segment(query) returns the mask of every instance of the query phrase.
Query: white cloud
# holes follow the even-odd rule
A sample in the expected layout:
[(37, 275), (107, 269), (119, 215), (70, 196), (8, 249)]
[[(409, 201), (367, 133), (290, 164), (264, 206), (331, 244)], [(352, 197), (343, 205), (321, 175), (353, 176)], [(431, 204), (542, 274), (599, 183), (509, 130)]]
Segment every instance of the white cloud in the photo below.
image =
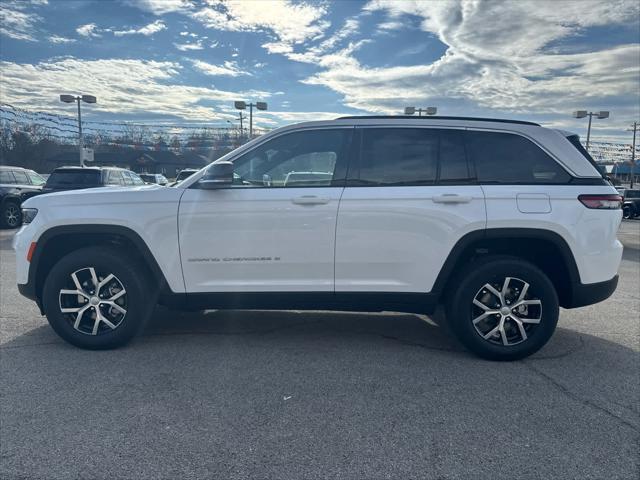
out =
[(159, 115), (168, 115), (190, 120), (212, 120), (231, 117), (215, 111), (210, 104), (204, 107), (203, 102), (219, 101), (219, 111), (231, 108), (233, 101), (239, 98), (268, 98), (271, 94), (265, 91), (227, 91), (211, 88), (188, 86), (179, 82), (179, 74), (182, 67), (178, 63), (120, 59), (90, 60), (69, 58), (39, 63), (34, 65), (0, 61), (0, 68), (3, 73), (3, 101), (28, 109), (64, 112), (68, 110), (57, 100), (60, 92), (96, 94), (98, 103), (87, 108), (87, 116), (93, 111), (110, 112), (121, 116), (130, 114)]
[(152, 13), (158, 16), (170, 13), (184, 11), (192, 7), (192, 2), (185, 0), (124, 0), (124, 3)]
[(241, 70), (236, 61), (226, 61), (221, 65), (216, 65), (198, 60), (192, 60), (193, 66), (198, 70), (207, 75), (214, 76), (230, 76), (234, 77), (242, 75), (251, 75), (249, 72)]
[(66, 44), (76, 42), (76, 40), (74, 39), (69, 38), (56, 35), (52, 35), (48, 38), (50, 42), (56, 44)]
[(98, 37), (102, 36), (98, 33), (100, 30), (95, 23), (91, 23), (82, 25), (76, 28), (76, 32), (80, 35), (88, 38), (93, 37)]
[[(559, 112), (597, 100), (603, 103), (618, 98), (638, 98), (640, 45), (634, 44), (603, 48), (597, 51), (569, 52), (562, 48), (562, 40), (579, 35), (588, 27), (623, 24), (636, 21), (640, 8), (637, 2), (624, 0), (564, 2), (559, 9), (557, 2), (535, 1), (495, 1), (482, 3), (469, 0), (454, 0), (435, 2), (392, 0), (373, 0), (365, 7), (365, 11), (381, 11), (387, 14), (390, 22), (403, 23), (405, 14), (420, 18), (422, 30), (434, 34), (447, 48), (446, 53), (434, 63), (409, 66), (367, 67), (358, 62), (355, 54), (361, 42), (353, 42), (346, 48), (328, 53), (312, 48), (300, 53), (286, 53), (290, 59), (315, 63), (323, 69), (303, 82), (325, 86), (343, 95), (347, 106), (373, 112), (396, 113), (404, 104), (434, 102), (464, 102), (467, 107), (471, 106), (520, 112)], [(582, 48), (593, 43), (582, 42)]]
[(179, 50), (182, 51), (202, 50), (204, 47), (201, 40), (197, 40), (196, 42), (192, 43), (186, 43), (180, 44), (178, 43), (174, 43), (174, 47)]
[(33, 13), (26, 13), (22, 10), (29, 4), (18, 2), (8, 2), (2, 1), (0, 4), (0, 34), (4, 35), (17, 40), (32, 41), (37, 41), (34, 36), (36, 29), (35, 24), (41, 20), (39, 16)]
[(264, 31), (273, 35), (274, 40), (263, 45), (270, 53), (284, 53), (292, 50), (293, 46), (321, 36), (330, 24), (322, 19), (328, 10), (323, 4), (297, 3), (287, 0), (230, 0), (226, 1), (208, 0), (208, 6), (192, 12), (191, 16), (209, 28), (230, 31)]
[(154, 34), (167, 28), (164, 22), (157, 20), (145, 26), (138, 29), (133, 29), (117, 31), (113, 32), (115, 36), (133, 35), (138, 34), (146, 36), (150, 36)]

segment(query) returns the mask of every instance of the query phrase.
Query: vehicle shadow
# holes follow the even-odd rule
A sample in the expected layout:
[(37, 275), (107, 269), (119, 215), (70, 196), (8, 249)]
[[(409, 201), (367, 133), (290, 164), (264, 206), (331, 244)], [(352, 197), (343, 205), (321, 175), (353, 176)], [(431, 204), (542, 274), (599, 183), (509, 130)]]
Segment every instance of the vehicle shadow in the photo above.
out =
[[(344, 345), (347, 349), (350, 344), (358, 344), (359, 349), (364, 347), (379, 348), (380, 341), (403, 348), (417, 348), (437, 352), (452, 358), (479, 359), (464, 349), (455, 339), (447, 327), (441, 310), (432, 316), (387, 312), (372, 313), (366, 312), (288, 311), (238, 310), (212, 310), (196, 312), (173, 311), (159, 306), (155, 310), (149, 322), (140, 336), (127, 346), (114, 352), (127, 350), (134, 351), (142, 346), (149, 347), (160, 343), (166, 346), (178, 341), (183, 349), (191, 345), (201, 347), (205, 345), (214, 349), (220, 343), (226, 345), (235, 338), (240, 346), (246, 339), (276, 348), (281, 345), (294, 343), (298, 346), (313, 349), (318, 345), (326, 342)], [(579, 351), (584, 345), (584, 337), (591, 337), (591, 341), (609, 343), (614, 348), (623, 347), (600, 338), (559, 327), (550, 342), (530, 359), (560, 358)], [(0, 350), (25, 346), (52, 345), (78, 352), (83, 351), (67, 344), (56, 335), (48, 325), (43, 325), (22, 334), (0, 346)], [(633, 351), (629, 350), (628, 355), (634, 355)]]

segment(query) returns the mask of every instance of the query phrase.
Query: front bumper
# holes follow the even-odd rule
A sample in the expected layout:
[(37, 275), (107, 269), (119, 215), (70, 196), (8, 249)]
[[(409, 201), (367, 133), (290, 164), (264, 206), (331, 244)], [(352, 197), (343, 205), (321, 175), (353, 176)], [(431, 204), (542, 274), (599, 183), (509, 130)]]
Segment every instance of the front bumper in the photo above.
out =
[(570, 299), (566, 304), (562, 305), (565, 308), (576, 308), (594, 304), (605, 300), (611, 296), (617, 287), (619, 277), (616, 275), (609, 280), (601, 282), (589, 284), (584, 284), (580, 283), (572, 285)]

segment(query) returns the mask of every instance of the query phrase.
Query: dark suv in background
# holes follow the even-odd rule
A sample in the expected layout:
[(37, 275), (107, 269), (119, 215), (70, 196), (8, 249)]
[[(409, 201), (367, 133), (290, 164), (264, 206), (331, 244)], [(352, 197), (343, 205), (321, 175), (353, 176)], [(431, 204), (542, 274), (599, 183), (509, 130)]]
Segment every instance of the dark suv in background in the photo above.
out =
[(144, 181), (135, 173), (125, 169), (114, 167), (59, 167), (53, 171), (47, 180), (42, 192), (43, 193), (108, 186), (137, 186), (144, 185)]
[(620, 190), (619, 190), (623, 197), (623, 216), (628, 219), (640, 216), (640, 189), (626, 189)]
[(0, 166), (0, 226), (7, 228), (18, 228), (22, 223), (21, 205), (23, 201), (32, 196), (41, 193), (42, 188), (46, 180), (34, 171), (18, 167)]

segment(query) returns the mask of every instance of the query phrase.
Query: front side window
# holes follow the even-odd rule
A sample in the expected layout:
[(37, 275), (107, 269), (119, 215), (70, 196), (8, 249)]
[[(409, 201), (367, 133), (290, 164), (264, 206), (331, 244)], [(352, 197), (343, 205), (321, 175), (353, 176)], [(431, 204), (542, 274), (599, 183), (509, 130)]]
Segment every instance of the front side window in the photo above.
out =
[(27, 171), (27, 174), (32, 184), (37, 186), (41, 186), (45, 184), (46, 180), (41, 176), (35, 172), (31, 171)]
[(517, 134), (479, 131), (467, 131), (466, 136), (467, 154), (475, 164), (478, 182), (488, 184), (563, 184), (568, 182), (571, 177), (559, 164), (533, 142)]
[(234, 160), (234, 186), (243, 187), (291, 187), (330, 186), (334, 177), (336, 165), (346, 153), (350, 133), (349, 129), (304, 130), (285, 134), (268, 141)]

